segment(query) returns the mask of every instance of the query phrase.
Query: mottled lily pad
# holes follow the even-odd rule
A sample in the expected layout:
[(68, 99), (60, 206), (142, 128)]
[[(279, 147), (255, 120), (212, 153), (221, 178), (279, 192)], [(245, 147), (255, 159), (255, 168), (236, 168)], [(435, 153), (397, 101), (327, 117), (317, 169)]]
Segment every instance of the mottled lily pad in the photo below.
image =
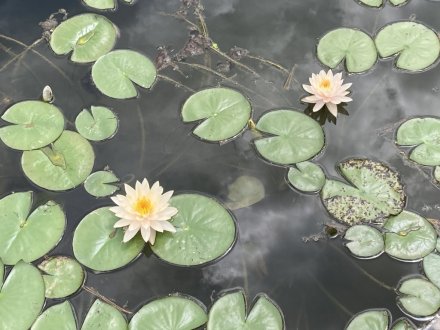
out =
[(33, 261), (41, 257), (50, 251), (60, 240), (64, 232), (66, 223), (65, 214), (59, 205), (52, 201), (38, 207), (30, 214), (32, 203), (32, 191), (11, 194), (5, 197), (0, 200), (0, 257), (5, 264), (9, 265), (13, 265), (22, 260), (29, 262)]
[(385, 236), (385, 252), (395, 258), (408, 261), (417, 261), (429, 254), (435, 249), (437, 238), (437, 234), (433, 226), (424, 218), (417, 214), (408, 211), (404, 211), (396, 216), (390, 217), (385, 223), (383, 227), (386, 231)]
[[(375, 8), (379, 8), (383, 6), (385, 4), (386, 0), (357, 0), (358, 2), (367, 6)], [(390, 4), (391, 4), (394, 6), (400, 6), (405, 4), (410, 0), (389, 0)]]
[(73, 239), (73, 251), (76, 258), (80, 263), (93, 270), (98, 271), (108, 271), (120, 268), (128, 264), (138, 256), (144, 247), (144, 242), (139, 234), (128, 242), (123, 244), (123, 237), (124, 233), (122, 229), (117, 229), (113, 228), (114, 224), (119, 220), (109, 209), (109, 207), (103, 207), (93, 211), (84, 217), (76, 228)]
[(288, 170), (287, 178), (290, 184), (296, 189), (300, 191), (307, 192), (316, 192), (320, 190), (324, 186), (326, 179), (325, 174), (320, 166), (311, 162), (307, 162), (296, 163), (296, 168), (292, 167)]
[(135, 84), (145, 88), (150, 88), (156, 80), (156, 68), (152, 61), (140, 53), (130, 50), (116, 50), (98, 59), (92, 68), (92, 78), (97, 88), (104, 94), (110, 97), (120, 99), (135, 98), (138, 94)]
[(193, 132), (195, 135), (204, 140), (214, 142), (219, 142), (233, 138), (239, 134), (246, 128), (252, 112), (251, 105), (247, 98), (237, 91), (227, 88), (211, 88), (200, 91), (192, 95), (187, 99), (182, 108), (182, 118), (185, 123), (194, 122), (198, 123)]
[(320, 39), (317, 48), (317, 57), (322, 63), (330, 68), (336, 68), (345, 58), (345, 65), (348, 72), (358, 73), (366, 71), (373, 67), (377, 60), (377, 51), (373, 39), (366, 33), (356, 29), (346, 28), (339, 28), (329, 32)]
[(427, 280), (422, 278), (412, 278), (403, 281), (398, 289), (399, 294), (398, 301), (399, 307), (403, 308), (404, 311), (415, 317), (423, 317), (432, 316), (440, 307), (440, 289)]
[(85, 138), (92, 141), (101, 141), (110, 138), (114, 136), (118, 128), (118, 118), (112, 111), (105, 107), (99, 106), (91, 106), (91, 112), (85, 109), (77, 115), (75, 122), (75, 126), (78, 132)]
[(417, 328), (409, 319), (405, 318), (400, 318), (394, 322), (391, 328), (391, 330), (417, 330)]
[(22, 154), (21, 163), (25, 175), (34, 183), (41, 187), (49, 190), (58, 191), (67, 190), (75, 187), (82, 183), (92, 171), (95, 155), (92, 147), (89, 142), (76, 132), (68, 131), (64, 131), (58, 139), (51, 145), (38, 150), (26, 151)]
[(176, 233), (167, 232), (161, 233), (157, 233), (155, 244), (151, 246), (152, 251), (160, 258), (172, 264), (183, 266), (192, 266), (205, 264), (223, 256), (228, 253), (235, 241), (236, 235), (236, 227), (234, 219), (230, 213), (218, 202), (213, 198), (197, 194), (181, 194), (171, 198), (170, 204), (178, 209), (177, 215), (173, 217), (172, 222), (176, 229)]
[(389, 57), (397, 55), (398, 57), (395, 63), (396, 67), (402, 69), (410, 71), (418, 71), (426, 69), (436, 62), (440, 53), (440, 41), (436, 32), (424, 25), (416, 22), (407, 21), (390, 24), (381, 29), (376, 36), (375, 41), (379, 55), (383, 58)]
[(93, 196), (98, 197), (103, 197), (111, 195), (119, 189), (118, 186), (114, 185), (115, 183), (119, 182), (119, 180), (112, 171), (108, 170), (104, 170), (93, 173), (85, 180), (84, 185), (86, 191)]
[(381, 222), (386, 216), (400, 214), (404, 206), (406, 198), (399, 175), (385, 164), (376, 161), (365, 159), (349, 159), (339, 164), (339, 169), (341, 173), (352, 185), (348, 185), (342, 182), (333, 180), (327, 180), (321, 192), (322, 201), (328, 212), (338, 220), (350, 225), (362, 222)]
[(83, 0), (84, 3), (89, 7), (100, 10), (112, 10), (116, 8), (116, 0)]
[(143, 306), (132, 318), (129, 325), (129, 330), (150, 330), (165, 329), (182, 330), (195, 329), (200, 327), (207, 322), (207, 315), (205, 310), (203, 304), (191, 297), (176, 295), (157, 299)]
[(436, 254), (437, 253), (432, 253), (428, 255), (423, 259), (423, 269), (425, 274), (429, 280), (439, 288), (440, 288), (440, 255)]
[(31, 330), (77, 330), (76, 320), (73, 308), (70, 302), (66, 301), (65, 302), (52, 306), (44, 311), (38, 318), (32, 326)]
[(81, 328), (81, 330), (127, 330), (127, 322), (124, 316), (114, 307), (110, 305), (99, 300), (96, 300), (90, 309), (87, 315)]
[(63, 22), (55, 28), (51, 36), (50, 45), (53, 51), (59, 55), (65, 55), (72, 52), (71, 59), (73, 62), (86, 63), (95, 61), (102, 56), (110, 51), (114, 47), (118, 32), (113, 23), (103, 16), (96, 14), (87, 13), (75, 16)]
[(324, 146), (324, 133), (320, 124), (308, 116), (300, 112), (289, 110), (276, 110), (268, 112), (261, 117), (256, 125), (256, 129), (271, 136), (261, 138), (254, 140), (255, 147), (261, 157), (270, 162), (281, 165), (290, 165), (302, 162), (311, 159), (321, 151)]
[(363, 311), (354, 316), (349, 322), (345, 329), (346, 330), (384, 330), (388, 329), (391, 317), (389, 311), (385, 309), (379, 309), (375, 310), (369, 310)]
[(346, 232), (344, 238), (349, 241), (346, 245), (350, 252), (356, 256), (362, 258), (371, 258), (379, 256), (384, 250), (384, 239), (382, 233), (378, 230), (370, 226), (364, 225), (356, 225), (349, 228)]
[(7, 109), (1, 118), (12, 125), (6, 126), (0, 128), (0, 139), (8, 146), (14, 149), (21, 150), (29, 150), (38, 149), (49, 144), (58, 138), (64, 130), (64, 119), (63, 115), (59, 109), (53, 105), (45, 102), (37, 101), (24, 101), (16, 104)]

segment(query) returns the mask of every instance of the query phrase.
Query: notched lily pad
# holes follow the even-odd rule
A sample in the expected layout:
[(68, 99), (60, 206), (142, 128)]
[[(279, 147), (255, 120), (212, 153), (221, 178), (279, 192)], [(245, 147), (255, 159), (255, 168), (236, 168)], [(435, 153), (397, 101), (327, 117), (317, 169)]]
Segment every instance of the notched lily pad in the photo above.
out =
[(96, 300), (90, 309), (87, 315), (81, 328), (81, 330), (127, 330), (127, 322), (124, 316), (114, 307), (110, 305), (99, 300)]
[(398, 306), (403, 309), (403, 311), (414, 317), (423, 317), (428, 319), (435, 314), (440, 307), (440, 289), (424, 278), (412, 278), (403, 281), (398, 288), (399, 297), (398, 298)]
[(287, 174), (287, 178), (289, 183), (296, 189), (300, 191), (307, 192), (318, 192), (324, 186), (326, 179), (324, 172), (320, 166), (311, 162), (305, 162), (297, 163), (296, 167), (290, 167)]
[(373, 258), (379, 256), (384, 250), (384, 239), (382, 233), (377, 229), (367, 225), (356, 225), (349, 228), (346, 232), (344, 238), (349, 241), (346, 245), (350, 252), (356, 256), (362, 258)]
[(31, 330), (77, 330), (76, 320), (73, 308), (70, 302), (66, 301), (65, 302), (52, 306), (45, 310), (38, 318), (32, 326)]
[(85, 190), (91, 195), (97, 197), (103, 197), (111, 195), (116, 192), (119, 188), (115, 183), (119, 182), (119, 178), (110, 170), (105, 170), (99, 171), (93, 173), (85, 180), (84, 185)]
[(428, 255), (423, 259), (423, 270), (428, 279), (439, 288), (440, 288), (440, 255), (435, 253), (432, 253)]
[(354, 316), (349, 322), (344, 330), (383, 330), (388, 329), (389, 324), (391, 319), (391, 316), (388, 310), (384, 309), (376, 309), (370, 310), (363, 311)]
[(400, 318), (394, 322), (391, 328), (391, 330), (417, 330), (417, 328), (409, 319), (405, 318)]
[(92, 141), (100, 141), (111, 138), (115, 135), (118, 128), (118, 119), (116, 115), (112, 111), (105, 107), (99, 106), (91, 106), (91, 113), (86, 109), (79, 113), (75, 121), (75, 126), (78, 132), (85, 138)]

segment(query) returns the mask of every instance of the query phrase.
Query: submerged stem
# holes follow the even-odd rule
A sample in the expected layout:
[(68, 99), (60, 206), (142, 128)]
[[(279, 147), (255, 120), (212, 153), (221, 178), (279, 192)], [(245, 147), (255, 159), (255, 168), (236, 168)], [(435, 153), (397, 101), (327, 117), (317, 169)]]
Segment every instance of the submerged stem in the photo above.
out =
[(157, 76), (158, 78), (173, 84), (177, 87), (179, 87), (184, 89), (194, 94), (195, 90), (169, 77), (164, 75), (158, 74)]
[(83, 285), (83, 287), (82, 288), (89, 293), (95, 296), (101, 300), (107, 303), (118, 310), (127, 314), (133, 314), (131, 311), (122, 307), (121, 307), (115, 303), (110, 299), (106, 297), (101, 294), (94, 288)]

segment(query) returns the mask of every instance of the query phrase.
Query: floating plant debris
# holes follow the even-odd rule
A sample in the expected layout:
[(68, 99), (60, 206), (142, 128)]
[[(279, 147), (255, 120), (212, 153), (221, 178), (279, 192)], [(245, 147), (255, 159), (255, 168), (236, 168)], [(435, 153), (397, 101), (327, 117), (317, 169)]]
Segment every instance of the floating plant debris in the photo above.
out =
[(423, 270), (427, 278), (435, 285), (439, 288), (440, 288), (440, 255), (436, 253), (432, 253), (423, 258)]
[(127, 322), (124, 316), (114, 307), (110, 305), (99, 300), (95, 300), (94, 304), (92, 306), (87, 314), (83, 324), (80, 330), (118, 330), (127, 329)]
[(388, 310), (384, 309), (379, 309), (375, 310), (369, 310), (363, 311), (354, 316), (349, 322), (345, 330), (383, 330), (388, 329), (389, 324), (391, 319), (391, 316)]
[(399, 297), (398, 295), (398, 305), (406, 312), (415, 317), (431, 317), (440, 307), (440, 290), (434, 284), (423, 278), (411, 278), (403, 281), (398, 288)]
[(318, 192), (324, 186), (326, 179), (325, 174), (320, 166), (311, 162), (305, 162), (297, 163), (296, 167), (290, 167), (287, 174), (287, 178), (289, 183), (296, 189), (300, 191), (307, 192)]
[(69, 301), (65, 301), (65, 302), (52, 306), (46, 309), (38, 318), (32, 326), (31, 330), (57, 330), (61, 329), (66, 330), (77, 330), (77, 327), (75, 315), (72, 305)]
[(90, 112), (86, 109), (79, 113), (75, 121), (75, 126), (78, 132), (85, 138), (92, 141), (101, 141), (110, 138), (114, 136), (118, 128), (118, 118), (112, 111), (105, 107), (99, 106), (91, 106), (91, 110)]
[[(384, 6), (386, 2), (386, 0), (355, 0), (358, 1), (360, 3), (370, 7), (379, 8)], [(401, 6), (406, 4), (409, 0), (389, 0), (390, 4), (391, 4), (394, 6)]]
[(373, 258), (379, 256), (384, 250), (384, 239), (382, 233), (377, 229), (367, 225), (356, 225), (351, 227), (347, 230), (345, 234), (344, 239), (349, 241), (346, 245), (352, 254), (358, 257), (363, 258)]
[(84, 187), (87, 192), (91, 195), (97, 197), (102, 197), (109, 196), (116, 192), (119, 188), (114, 184), (120, 181), (113, 172), (109, 170), (104, 170), (102, 171), (98, 171), (91, 174), (84, 182)]

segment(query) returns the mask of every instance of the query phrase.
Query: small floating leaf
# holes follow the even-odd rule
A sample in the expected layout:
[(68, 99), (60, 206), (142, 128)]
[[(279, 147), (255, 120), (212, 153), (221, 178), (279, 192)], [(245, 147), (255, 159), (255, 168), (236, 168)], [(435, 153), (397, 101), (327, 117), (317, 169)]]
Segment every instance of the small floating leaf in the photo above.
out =
[(117, 29), (112, 22), (103, 16), (95, 14), (88, 13), (75, 16), (63, 22), (55, 28), (51, 36), (50, 45), (53, 51), (59, 55), (65, 55), (72, 51), (71, 60), (75, 62), (86, 63), (95, 61), (103, 55), (107, 53), (113, 48), (116, 41), (117, 33)]
[(129, 330), (152, 330), (163, 329), (184, 330), (195, 329), (200, 327), (207, 322), (207, 315), (202, 304), (191, 297), (191, 298), (183, 296), (169, 296), (171, 297), (159, 298), (143, 306), (132, 318), (129, 325)]
[[(385, 2), (385, 0), (357, 0), (361, 3), (368, 6), (378, 8), (383, 6)], [(407, 3), (410, 0), (390, 0), (389, 2), (394, 6), (399, 6)]]
[(423, 269), (425, 274), (429, 280), (439, 288), (440, 288), (440, 255), (436, 254), (437, 253), (432, 253), (428, 255), (423, 259)]
[(255, 147), (260, 155), (265, 159), (276, 164), (285, 165), (289, 165), (299, 163), (310, 159), (319, 153), (324, 145), (324, 133), (320, 125), (314, 120), (308, 116), (299, 112), (290, 110), (275, 110), (265, 114), (259, 119), (256, 128), (260, 131), (274, 136), (266, 137), (254, 140)]
[(438, 35), (434, 31), (422, 24), (410, 21), (403, 21), (390, 24), (381, 29), (376, 36), (375, 42), (380, 56), (384, 58), (396, 55), (398, 56), (397, 60), (395, 64), (397, 68), (412, 71), (417, 71), (425, 69), (429, 67), (437, 61), (440, 53), (440, 41)]
[(86, 191), (91, 195), (97, 197), (103, 197), (111, 195), (119, 189), (114, 183), (117, 183), (119, 180), (112, 171), (108, 170), (103, 170), (105, 171), (100, 171), (93, 173), (85, 180), (84, 185)]
[(22, 154), (21, 164), (26, 175), (32, 182), (45, 189), (57, 191), (67, 190), (75, 187), (82, 183), (92, 171), (95, 156), (93, 149), (89, 142), (76, 132), (68, 131), (64, 131), (51, 147), (46, 147), (38, 150), (26, 151)]
[(138, 93), (134, 83), (144, 88), (150, 88), (156, 79), (156, 68), (152, 61), (140, 53), (130, 50), (116, 50), (98, 59), (92, 68), (92, 78), (97, 88), (104, 94), (110, 97), (120, 99), (124, 99), (136, 97)]
[(114, 307), (110, 305), (99, 300), (96, 300), (90, 309), (87, 315), (81, 328), (81, 330), (127, 330), (127, 322), (124, 316)]
[(388, 327), (391, 317), (389, 311), (384, 309), (378, 309), (376, 310), (367, 310), (357, 314), (350, 320), (345, 330), (384, 330), (388, 329)]
[(6, 110), (1, 118), (14, 125), (5, 126), (0, 128), (0, 138), (6, 145), (14, 149), (21, 150), (31, 150), (40, 148), (49, 144), (58, 138), (64, 130), (64, 119), (63, 115), (58, 108), (53, 105), (39, 101), (24, 101), (15, 104)]
[(297, 163), (295, 168), (293, 167), (289, 168), (287, 176), (289, 183), (296, 189), (305, 192), (316, 192), (320, 190), (324, 186), (326, 179), (325, 175), (321, 167), (311, 162), (306, 162)]
[(66, 301), (60, 304), (54, 305), (44, 311), (38, 318), (32, 326), (31, 330), (76, 330), (77, 328), (75, 316), (73, 308), (70, 302)]
[(234, 210), (247, 207), (257, 203), (262, 200), (265, 196), (265, 189), (263, 184), (258, 178), (251, 176), (244, 175), (239, 177), (232, 183), (228, 187), (228, 196), (229, 202), (225, 204), (229, 209)]
[(415, 261), (424, 257), (430, 253), (435, 249), (437, 238), (437, 233), (431, 224), (424, 218), (417, 214), (407, 211), (402, 211), (399, 215), (391, 217), (384, 224), (383, 228), (387, 230), (385, 234), (385, 252), (391, 256), (398, 259)]
[(377, 52), (374, 42), (370, 36), (364, 32), (356, 29), (346, 28), (339, 28), (329, 32), (320, 39), (317, 48), (317, 54), (318, 58), (322, 63), (330, 68), (336, 68), (345, 58), (345, 64), (348, 72), (359, 73), (369, 70), (377, 61)]
[(76, 260), (62, 256), (58, 256), (54, 257), (50, 257), (37, 266), (44, 273), (43, 277), (45, 284), (45, 294), (46, 298), (63, 298), (73, 294), (81, 287), (84, 281), (85, 274), (80, 264)]
[(440, 290), (430, 282), (422, 278), (414, 278), (403, 281), (397, 291), (401, 294), (398, 298), (398, 303), (402, 306), (405, 311), (414, 316), (419, 316), (424, 317), (433, 315), (440, 307)]
[(350, 242), (346, 244), (347, 248), (356, 256), (363, 258), (370, 258), (378, 256), (383, 252), (384, 248), (384, 239), (382, 233), (378, 230), (370, 226), (364, 225), (356, 225), (349, 228), (346, 232), (344, 238)]
[(66, 223), (65, 214), (59, 205), (52, 201), (38, 207), (29, 215), (32, 203), (32, 191), (11, 194), (5, 197), (0, 200), (0, 257), (5, 264), (9, 265), (13, 265), (22, 260), (29, 262), (33, 261), (41, 257), (51, 250), (60, 240), (64, 232)]
[(111, 10), (116, 8), (116, 1), (114, 0), (83, 0), (84, 3), (89, 7), (101, 10)]
[(406, 318), (401, 318), (397, 320), (396, 320), (393, 325), (392, 324), (391, 330), (417, 330), (417, 328), (411, 321)]
[(118, 118), (112, 111), (105, 107), (99, 106), (91, 106), (91, 113), (85, 109), (77, 115), (75, 122), (75, 126), (78, 132), (85, 138), (92, 141), (99, 141), (111, 138), (113, 136), (114, 136), (118, 128)]
[(124, 266), (136, 258), (140, 253), (145, 245), (140, 235), (137, 236), (128, 242), (123, 244), (123, 237), (124, 233), (122, 229), (117, 229), (113, 228), (114, 224), (119, 220), (109, 209), (109, 207), (103, 207), (93, 211), (84, 217), (76, 228), (73, 239), (73, 251), (75, 256), (78, 261), (87, 267), (96, 271), (110, 271)]
[(152, 251), (160, 258), (170, 263), (182, 266), (188, 266), (205, 264), (225, 255), (231, 249), (236, 237), (236, 229), (235, 222), (231, 214), (220, 204), (215, 199), (201, 195), (195, 194), (181, 194), (171, 198), (170, 204), (178, 209), (177, 215), (173, 217), (172, 223), (177, 229), (177, 233), (166, 232), (157, 234), (156, 240), (155, 244), (151, 246)]

